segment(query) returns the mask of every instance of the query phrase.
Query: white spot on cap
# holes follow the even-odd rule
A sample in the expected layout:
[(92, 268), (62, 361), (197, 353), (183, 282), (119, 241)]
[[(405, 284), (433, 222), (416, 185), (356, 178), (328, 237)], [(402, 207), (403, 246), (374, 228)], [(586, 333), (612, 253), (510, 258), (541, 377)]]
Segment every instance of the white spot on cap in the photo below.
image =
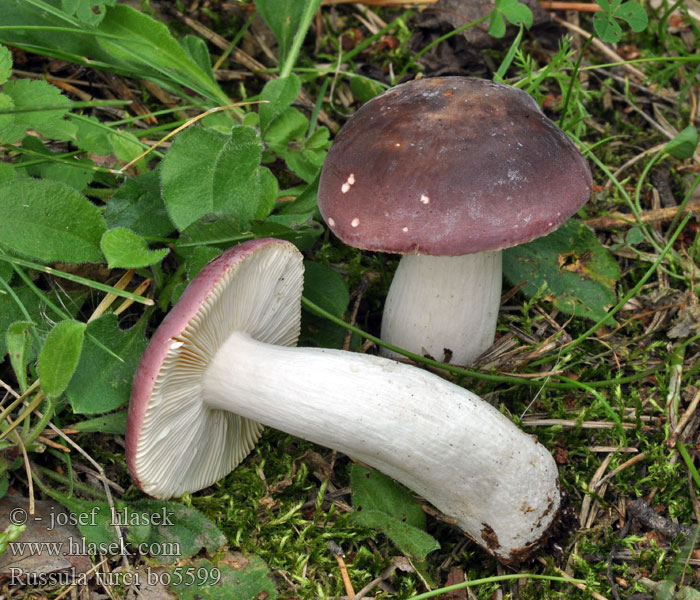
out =
[(552, 227), (554, 224), (553, 222), (549, 222), (548, 225), (548, 227)]
[(330, 227), (334, 227), (335, 226), (335, 222), (333, 218), (328, 218), (328, 224)]
[(345, 183), (343, 183), (341, 187), (341, 191), (343, 194), (347, 193), (350, 189), (352, 185), (354, 185), (356, 180), (355, 177), (354, 173), (350, 173)]
[(421, 203), (426, 204), (426, 205), (430, 203), (430, 199), (427, 195), (423, 194), (422, 194), (420, 198)]
[(360, 222), (359, 218), (355, 217), (350, 223), (353, 228), (355, 228), (359, 226)]
[(395, 147), (399, 147), (402, 145), (399, 143), (397, 143), (396, 142)]
[(409, 228), (407, 227), (405, 227), (401, 230), (405, 233), (409, 231)]

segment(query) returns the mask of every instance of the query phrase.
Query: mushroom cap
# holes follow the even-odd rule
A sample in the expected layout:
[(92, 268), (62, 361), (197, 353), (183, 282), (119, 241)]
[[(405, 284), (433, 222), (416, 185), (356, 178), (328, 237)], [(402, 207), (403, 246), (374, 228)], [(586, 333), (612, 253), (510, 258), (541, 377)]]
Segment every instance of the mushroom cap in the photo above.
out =
[(477, 78), (443, 77), (416, 80), (396, 86), (369, 101), (350, 118), (336, 137), (322, 169), (318, 198), (320, 211), (329, 227), (340, 239), (351, 246), (376, 251), (452, 256), (502, 249), (535, 239), (556, 229), (580, 208), (589, 198), (593, 180), (586, 162), (570, 138), (549, 120), (527, 93), (513, 87)]
[(242, 331), (259, 341), (288, 346), (295, 345), (300, 331), (301, 306), (300, 301), (303, 284), (302, 255), (291, 243), (274, 239), (258, 239), (238, 245), (226, 251), (210, 263), (193, 279), (152, 337), (136, 371), (133, 383), (126, 431), (126, 460), (133, 478), (144, 492), (163, 499), (204, 488), (228, 474), (251, 450), (261, 434), (262, 425), (229, 412), (208, 407), (202, 393), (208, 365), (219, 348), (232, 332)]

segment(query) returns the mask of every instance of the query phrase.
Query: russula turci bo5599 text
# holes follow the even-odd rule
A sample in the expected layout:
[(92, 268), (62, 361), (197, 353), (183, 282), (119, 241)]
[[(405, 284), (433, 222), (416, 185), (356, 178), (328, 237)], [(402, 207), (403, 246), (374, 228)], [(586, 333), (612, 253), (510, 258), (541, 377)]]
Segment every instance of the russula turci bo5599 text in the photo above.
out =
[(302, 255), (290, 242), (263, 238), (233, 247), (214, 260), (192, 281), (153, 336), (139, 366), (133, 384), (126, 439), (127, 462), (134, 479), (146, 493), (164, 499), (205, 488), (229, 473), (250, 451), (261, 432), (261, 423), (340, 451), (374, 467), (412, 489), (456, 521), (467, 534), (503, 561), (520, 561), (546, 539), (562, 505), (556, 464), (546, 449), (481, 398), (429, 372), (385, 358), (336, 350), (293, 347), (299, 334), (303, 277)]

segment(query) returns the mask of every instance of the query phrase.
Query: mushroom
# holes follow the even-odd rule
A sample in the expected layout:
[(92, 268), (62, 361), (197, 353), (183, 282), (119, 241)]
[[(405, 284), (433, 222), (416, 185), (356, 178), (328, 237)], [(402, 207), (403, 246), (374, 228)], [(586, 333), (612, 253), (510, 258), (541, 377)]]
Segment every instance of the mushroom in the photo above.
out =
[(126, 458), (133, 477), (143, 491), (162, 500), (211, 485), (231, 471), (255, 445), (263, 424), (348, 454), (408, 486), (453, 519), (473, 539), (502, 561), (515, 562), (527, 556), (547, 539), (560, 510), (561, 494), (556, 464), (547, 450), (480, 397), (431, 373), (385, 358), (337, 350), (291, 347), (299, 335), (303, 278), (302, 256), (290, 242), (262, 238), (233, 247), (206, 266), (190, 284), (154, 334), (140, 362), (133, 384), (126, 436)]
[(472, 362), (493, 343), (501, 295), (501, 250), (540, 237), (559, 227), (587, 201), (593, 184), (588, 166), (572, 141), (543, 114), (534, 100), (522, 90), (477, 78), (446, 77), (416, 80), (396, 86), (369, 101), (350, 118), (335, 139), (322, 169), (318, 196), (320, 211), (331, 230), (345, 243), (361, 249), (403, 254), (386, 299), (381, 332), (383, 340), (418, 354), (427, 353), (436, 359), (463, 365)]

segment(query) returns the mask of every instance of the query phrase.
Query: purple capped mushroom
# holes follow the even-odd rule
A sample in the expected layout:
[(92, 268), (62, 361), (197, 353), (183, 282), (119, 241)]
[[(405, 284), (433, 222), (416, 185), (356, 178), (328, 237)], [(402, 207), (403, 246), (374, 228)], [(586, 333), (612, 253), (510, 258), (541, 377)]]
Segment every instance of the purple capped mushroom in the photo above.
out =
[(396, 86), (369, 101), (350, 118), (335, 139), (322, 169), (319, 191), (319, 208), (328, 226), (343, 242), (361, 249), (403, 254), (386, 299), (381, 335), (385, 341), (416, 353), (458, 364), (470, 364), (494, 342), (501, 290), (501, 250), (550, 233), (572, 216), (589, 198), (592, 182), (588, 165), (572, 141), (542, 113), (535, 101), (525, 92), (510, 86), (476, 78), (446, 77), (416, 80)]

